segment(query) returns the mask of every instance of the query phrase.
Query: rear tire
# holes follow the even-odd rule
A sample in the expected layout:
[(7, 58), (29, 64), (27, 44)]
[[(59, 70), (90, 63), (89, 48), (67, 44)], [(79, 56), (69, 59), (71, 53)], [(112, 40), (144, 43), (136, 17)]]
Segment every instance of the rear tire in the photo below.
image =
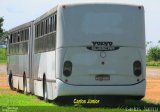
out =
[(140, 101), (144, 96), (134, 96), (133, 99), (134, 100)]
[(27, 94), (27, 83), (26, 76), (24, 76), (23, 79), (23, 92), (26, 96)]
[(47, 102), (48, 100), (47, 88), (46, 79), (44, 77), (43, 82), (43, 100)]
[(9, 74), (8, 78), (9, 86), (11, 90), (14, 90), (13, 83), (13, 78), (12, 74)]

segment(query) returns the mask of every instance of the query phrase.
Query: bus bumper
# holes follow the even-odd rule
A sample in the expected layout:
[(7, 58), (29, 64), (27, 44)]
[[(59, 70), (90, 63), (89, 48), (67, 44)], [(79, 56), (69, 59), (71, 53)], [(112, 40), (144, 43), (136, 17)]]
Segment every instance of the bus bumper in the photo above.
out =
[(60, 96), (64, 96), (81, 95), (119, 95), (136, 96), (145, 96), (146, 82), (146, 80), (144, 80), (139, 83), (131, 85), (127, 85), (119, 86), (121, 85), (115, 86), (89, 86), (73, 85), (67, 84), (63, 82), (62, 81), (57, 79), (56, 81), (57, 83), (57, 95)]

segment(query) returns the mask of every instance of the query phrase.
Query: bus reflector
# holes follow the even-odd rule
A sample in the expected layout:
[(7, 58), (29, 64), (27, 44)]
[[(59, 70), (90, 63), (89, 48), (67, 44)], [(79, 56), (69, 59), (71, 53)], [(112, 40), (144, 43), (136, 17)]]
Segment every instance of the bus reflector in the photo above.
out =
[(69, 76), (71, 75), (72, 71), (72, 63), (70, 61), (66, 61), (64, 64), (64, 67), (63, 72), (64, 76), (68, 77)]
[(135, 61), (133, 65), (133, 68), (135, 76), (140, 76), (142, 71), (141, 72), (142, 67), (141, 66), (141, 62), (139, 61)]

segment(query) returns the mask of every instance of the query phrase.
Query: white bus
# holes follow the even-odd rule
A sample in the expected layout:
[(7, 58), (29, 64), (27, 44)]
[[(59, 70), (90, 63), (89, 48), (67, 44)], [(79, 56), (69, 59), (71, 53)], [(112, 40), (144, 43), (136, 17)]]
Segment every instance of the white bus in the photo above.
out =
[(31, 93), (44, 98), (44, 100), (53, 100), (61, 96), (109, 96), (109, 95), (126, 97), (139, 99), (143, 98), (145, 94), (146, 82), (145, 57), (145, 35), (144, 14), (144, 10), (143, 6), (139, 6), (123, 4), (103, 3), (78, 3), (74, 4), (60, 4), (35, 20), (10, 30), (10, 34), (8, 44), (8, 66), (7, 68), (10, 88), (24, 91), (24, 93)]

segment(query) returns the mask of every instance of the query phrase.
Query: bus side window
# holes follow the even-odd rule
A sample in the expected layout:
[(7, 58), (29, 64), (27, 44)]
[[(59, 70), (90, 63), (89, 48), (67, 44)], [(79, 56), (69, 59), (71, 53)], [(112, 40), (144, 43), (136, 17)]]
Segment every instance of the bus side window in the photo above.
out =
[(20, 32), (18, 32), (18, 38), (17, 42), (20, 42)]
[(37, 27), (37, 32), (39, 38), (40, 36), (40, 24), (38, 24)]
[(35, 25), (35, 38), (37, 38), (37, 25)]
[(51, 27), (50, 29), (51, 23), (51, 18), (49, 16), (48, 21), (49, 21), (48, 24), (48, 31), (49, 29), (48, 33), (52, 32), (51, 31)]
[(51, 21), (51, 32), (54, 31), (54, 16), (50, 17), (52, 18)]
[(16, 41), (16, 45), (15, 43), (16, 49), (15, 47), (16, 51), (16, 54), (18, 54), (18, 43), (17, 45), (18, 39), (18, 32), (16, 32), (16, 39), (15, 37)]
[(20, 31), (20, 41), (22, 41), (22, 31)]
[(35, 37), (38, 38), (41, 34), (40, 28), (40, 24), (37, 24), (35, 28)]
[(22, 30), (22, 34), (21, 41), (24, 41), (24, 30)]
[(10, 45), (12, 42), (12, 33), (10, 36)]
[(18, 41), (18, 32), (16, 32), (16, 44)]
[(42, 20), (41, 25), (41, 36), (45, 35), (44, 34), (44, 30), (43, 25), (44, 27), (44, 22)]
[(57, 19), (57, 15), (55, 13), (54, 20), (54, 31), (56, 31), (56, 27)]
[(9, 44), (9, 54), (12, 54), (12, 34), (10, 35)]
[(50, 28), (50, 32), (52, 32), (52, 17), (50, 17), (50, 22), (49, 26)]
[(45, 20), (43, 20), (43, 35), (44, 35), (46, 30), (45, 27)]
[(24, 30), (24, 37), (23, 39), (25, 42), (26, 38), (26, 30)]
[(46, 22), (46, 34), (50, 33), (49, 32), (49, 19), (47, 19)]
[(26, 29), (26, 40), (29, 40), (29, 29), (30, 28)]

